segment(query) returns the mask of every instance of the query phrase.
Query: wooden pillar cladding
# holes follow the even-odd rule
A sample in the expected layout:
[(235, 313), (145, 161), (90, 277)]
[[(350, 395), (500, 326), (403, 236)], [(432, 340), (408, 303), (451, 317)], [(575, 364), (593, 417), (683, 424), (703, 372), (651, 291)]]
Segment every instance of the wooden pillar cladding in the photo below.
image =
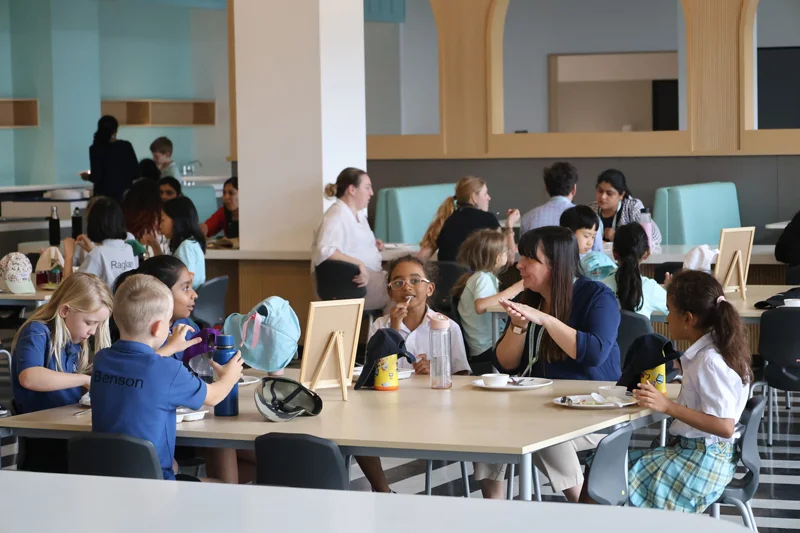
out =
[(227, 4), (228, 44), (228, 70), (229, 92), (230, 132), (230, 152), (229, 161), (238, 161), (237, 116), (236, 81), (235, 42), (234, 0), (228, 0)]
[(733, 153), (740, 149), (741, 85), (740, 51), (743, 5), (749, 0), (682, 0), (686, 23), (687, 51), (687, 87), (692, 151), (700, 153)]
[[(489, 88), (491, 76), (489, 70), (490, 28), (497, 0), (430, 0), (438, 32), (440, 104), (440, 132), (443, 137), (446, 157), (451, 158), (483, 157), (488, 152), (489, 112)], [(495, 91), (502, 90), (502, 83), (493, 86)]]

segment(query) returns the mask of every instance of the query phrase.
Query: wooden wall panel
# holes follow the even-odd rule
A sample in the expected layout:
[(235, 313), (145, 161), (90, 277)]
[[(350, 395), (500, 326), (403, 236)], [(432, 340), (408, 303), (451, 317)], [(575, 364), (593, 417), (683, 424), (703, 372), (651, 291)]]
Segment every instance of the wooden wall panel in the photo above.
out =
[(488, 21), (496, 0), (430, 0), (437, 26), (439, 51), (440, 114), (440, 131), (443, 136), (446, 158), (459, 158), (482, 157), (487, 153), (489, 124), (488, 95), (488, 47), (489, 26)]
[(716, 152), (729, 153), (740, 149), (740, 26), (742, 10), (742, 0), (682, 0), (686, 20), (688, 119), (691, 136), (691, 147), (693, 152)]
[(305, 332), (309, 303), (313, 300), (311, 282), (310, 265), (308, 261), (267, 261), (243, 260), (238, 262), (239, 266), (239, 304), (240, 312), (247, 312), (258, 303), (270, 296), (279, 296), (287, 300), (299, 318), (301, 331)]

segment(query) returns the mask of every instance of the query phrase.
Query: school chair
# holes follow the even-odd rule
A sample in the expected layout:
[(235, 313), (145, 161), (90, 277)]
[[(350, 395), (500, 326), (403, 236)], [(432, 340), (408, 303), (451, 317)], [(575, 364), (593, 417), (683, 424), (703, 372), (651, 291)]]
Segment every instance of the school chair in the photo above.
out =
[(586, 480), (587, 495), (595, 502), (602, 505), (623, 506), (628, 500), (628, 481), (627, 477), (628, 467), (628, 449), (634, 428), (634, 423), (626, 423), (602, 439), (596, 449), (591, 466), (588, 470)]
[(197, 211), (200, 223), (202, 223), (210, 217), (219, 208), (216, 196), (216, 192), (213, 186), (203, 185), (197, 185), (195, 186), (183, 186), (182, 191), (184, 196), (189, 198), (193, 203)]
[(191, 314), (192, 319), (201, 329), (208, 328), (212, 328), (224, 324), (226, 316), (225, 311), (225, 302), (229, 280), (229, 276), (221, 276), (208, 280), (197, 289), (197, 298), (194, 309)]
[(348, 262), (338, 261), (328, 259), (315, 267), (315, 276), (317, 293), (322, 301), (333, 300), (363, 298), (366, 296), (366, 287), (359, 287), (351, 280), (360, 273), (358, 266)]
[(711, 516), (718, 519), (720, 515), (720, 504), (726, 504), (735, 506), (742, 516), (745, 527), (757, 532), (756, 522), (750, 502), (758, 489), (761, 460), (758, 449), (758, 434), (761, 420), (764, 412), (766, 399), (762, 396), (749, 399), (740, 419), (740, 423), (745, 427), (741, 437), (734, 442), (741, 461), (747, 470), (746, 474), (742, 477), (733, 479), (724, 490), (722, 496), (711, 507)]
[(618, 332), (617, 343), (619, 347), (621, 359), (621, 368), (625, 368), (626, 357), (630, 347), (636, 339), (642, 336), (653, 332), (653, 328), (650, 319), (643, 315), (631, 311), (621, 310), (621, 318)]
[(792, 392), (800, 391), (800, 361), (797, 356), (800, 351), (800, 331), (797, 327), (800, 317), (800, 308), (779, 308), (765, 311), (761, 316), (760, 327), (759, 352), (765, 363), (763, 371), (763, 381), (753, 383), (750, 393), (751, 397), (757, 387), (763, 387), (768, 403), (768, 446), (772, 446), (773, 440), (773, 406), (777, 409), (777, 390)]
[(164, 480), (158, 456), (153, 444), (149, 441), (121, 434), (110, 434), (88, 433), (71, 438), (68, 443), (68, 469), (70, 474), (91, 475), (99, 476)]
[(435, 281), (435, 290), (432, 299), (432, 306), (434, 310), (442, 313), (452, 319), (455, 315), (455, 310), (452, 304), (452, 290), (457, 281), (465, 274), (469, 272), (469, 268), (456, 262), (444, 261), (437, 261), (434, 263), (438, 271), (438, 275)]
[(256, 484), (287, 487), (338, 490), (349, 490), (349, 474), (346, 468), (344, 459), (338, 446), (332, 441), (305, 434), (268, 433), (255, 438), (256, 466)]

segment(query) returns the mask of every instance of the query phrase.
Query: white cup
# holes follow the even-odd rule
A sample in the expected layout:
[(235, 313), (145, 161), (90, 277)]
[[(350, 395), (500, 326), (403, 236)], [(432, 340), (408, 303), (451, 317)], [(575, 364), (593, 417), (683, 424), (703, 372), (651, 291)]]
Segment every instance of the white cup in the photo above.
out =
[(489, 387), (504, 387), (508, 382), (509, 378), (509, 374), (495, 374), (491, 373), (489, 374), (485, 374), (481, 376), (484, 384)]

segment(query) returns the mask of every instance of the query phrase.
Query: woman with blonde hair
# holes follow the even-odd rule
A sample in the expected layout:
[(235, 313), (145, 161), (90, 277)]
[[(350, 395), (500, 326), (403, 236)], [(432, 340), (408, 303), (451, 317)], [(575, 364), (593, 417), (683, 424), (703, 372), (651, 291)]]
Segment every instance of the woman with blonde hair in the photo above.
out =
[[(438, 249), (438, 261), (456, 261), (460, 246), (474, 231), (482, 229), (499, 229), (500, 225), (495, 215), (489, 211), (490, 198), (486, 183), (482, 178), (474, 176), (464, 176), (457, 182), (454, 196), (446, 198), (437, 211), (420, 244), (419, 257), (424, 260), (430, 259)], [(505, 232), (509, 250), (513, 252), (509, 256), (509, 263), (513, 263), (516, 252), (513, 229), (520, 216), (518, 209), (508, 209)]]
[(375, 238), (364, 213), (373, 194), (371, 181), (367, 173), (359, 169), (350, 167), (343, 170), (338, 176), (335, 184), (328, 184), (324, 190), (326, 197), (336, 199), (335, 203), (327, 210), (319, 227), (315, 233), (312, 245), (312, 272), (322, 263), (329, 260), (350, 263), (358, 267), (359, 273), (351, 280), (359, 287), (367, 287), (365, 310), (383, 309), (389, 301), (386, 289), (386, 274), (382, 271), (380, 250), (383, 249), (383, 243)]
[[(100, 350), (110, 346), (109, 319), (112, 309), (113, 301), (108, 285), (95, 275), (79, 272), (65, 279), (53, 294), (49, 302), (36, 310), (17, 332), (12, 343), (12, 385), (17, 414), (29, 413), (77, 403), (90, 383), (90, 357)], [(26, 438), (25, 453), (19, 470), (66, 473), (67, 448), (64, 440)], [(94, 340), (91, 347), (89, 341), (93, 336)]]

